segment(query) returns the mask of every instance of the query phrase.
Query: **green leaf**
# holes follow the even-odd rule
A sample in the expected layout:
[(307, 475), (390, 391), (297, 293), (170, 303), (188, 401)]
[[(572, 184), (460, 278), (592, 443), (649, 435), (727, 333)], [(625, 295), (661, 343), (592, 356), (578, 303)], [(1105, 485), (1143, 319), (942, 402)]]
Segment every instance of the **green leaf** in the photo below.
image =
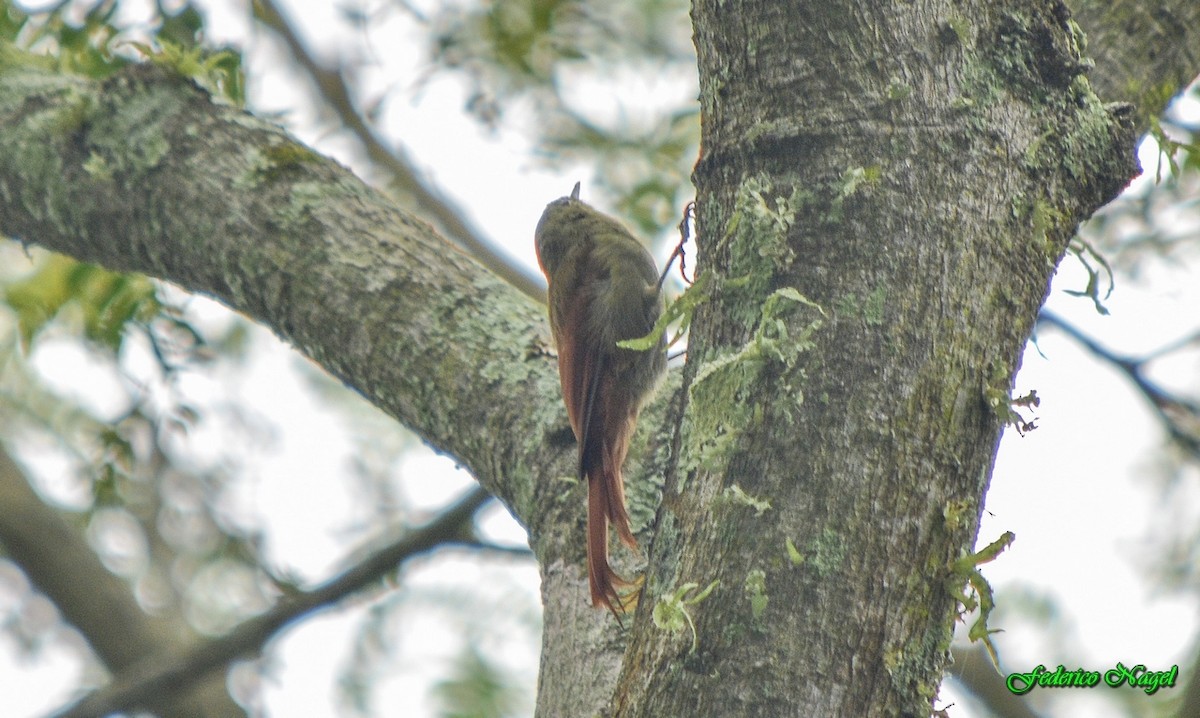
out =
[[(993, 589), (980, 572), (977, 567), (998, 557), (1015, 539), (1015, 534), (1009, 531), (980, 551), (960, 558), (949, 565), (951, 576), (949, 593), (963, 605), (965, 613), (979, 608), (979, 616), (968, 631), (968, 637), (973, 641), (982, 641), (993, 663), (999, 671), (997, 651), (989, 636), (1000, 631), (989, 628), (988, 621), (995, 605)], [(971, 588), (971, 593), (963, 592), (960, 587), (964, 581)]]
[(744, 592), (750, 603), (752, 619), (760, 620), (769, 602), (769, 597), (766, 592), (765, 573), (762, 569), (754, 569), (747, 574), (744, 585)]
[(147, 321), (160, 311), (155, 284), (145, 276), (114, 273), (94, 265), (82, 263), (61, 255), (50, 255), (44, 259), (32, 274), (9, 285), (4, 291), (4, 299), (16, 313), (22, 345), (27, 351), (35, 338), (53, 322), (70, 309), (81, 320), (84, 337), (115, 352), (120, 348), (126, 327), (131, 323)]
[(189, 46), (177, 43), (161, 36), (157, 41), (158, 49), (146, 44), (133, 42), (126, 43), (155, 64), (194, 81), (214, 95), (225, 99), (235, 106), (243, 106), (245, 99), (245, 80), (239, 52), (229, 49), (213, 52), (199, 46)]
[(769, 500), (763, 499), (749, 495), (738, 484), (732, 484), (723, 491), (723, 497), (741, 505), (754, 509), (756, 517), (761, 515), (771, 508), (771, 504)]
[(999, 538), (980, 551), (960, 558), (951, 564), (951, 569), (956, 573), (962, 573), (972, 570), (978, 566), (993, 560), (1015, 541), (1015, 534), (1008, 530)]
[(708, 298), (709, 274), (701, 274), (699, 278), (669, 305), (656, 322), (654, 327), (647, 336), (616, 342), (619, 347), (639, 351), (646, 351), (655, 347), (668, 327), (676, 321), (680, 322), (676, 335), (668, 344), (674, 344), (688, 329), (695, 309)]
[(691, 654), (698, 649), (698, 636), (687, 606), (696, 605), (707, 598), (720, 582), (715, 580), (693, 597), (686, 596), (698, 587), (698, 583), (690, 582), (681, 585), (672, 595), (660, 597), (652, 611), (652, 620), (658, 628), (674, 633), (681, 632), (685, 627), (690, 628), (692, 635)]
[(797, 548), (790, 537), (785, 539), (785, 546), (789, 559), (793, 565), (798, 566), (802, 565), (807, 559)]
[(513, 685), (513, 681), (473, 646), (467, 646), (455, 661), (451, 676), (435, 684), (431, 690), (442, 705), (438, 715), (442, 718), (497, 718), (514, 715), (520, 703), (520, 697)]

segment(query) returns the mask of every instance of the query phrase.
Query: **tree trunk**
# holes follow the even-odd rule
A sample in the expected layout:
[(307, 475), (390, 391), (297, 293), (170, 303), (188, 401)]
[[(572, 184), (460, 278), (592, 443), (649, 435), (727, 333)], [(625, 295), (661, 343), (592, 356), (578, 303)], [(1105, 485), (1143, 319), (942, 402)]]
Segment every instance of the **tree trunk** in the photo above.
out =
[(1086, 53), (1095, 61), (1095, 69), (1089, 75), (1098, 95), (1107, 101), (1129, 102), (1135, 104), (1140, 132), (1148, 129), (1150, 118), (1158, 117), (1166, 104), (1195, 80), (1200, 69), (1200, 4), (1190, 0), (1108, 0), (1104, 3), (1085, 0), (1067, 0), (1075, 19), (1086, 33)]
[(907, 3), (739, 3), (699, 0), (693, 6), (703, 117), (702, 155), (696, 169), (700, 264), (711, 293), (692, 325), (677, 453), (651, 547), (648, 597), (668, 596), (685, 584), (720, 582), (707, 599), (688, 607), (699, 640), (654, 629), (643, 604), (615, 697), (618, 715), (925, 716), (936, 699), (964, 580), (949, 563), (971, 551), (1018, 360), (1055, 268), (1077, 223), (1110, 198), (1135, 174), (1128, 108), (1104, 106), (1090, 90), (1066, 8), (1056, 2), (958, 3), (937, 7)]
[(582, 541), (583, 487), (567, 482), (574, 458), (540, 309), (334, 165), (157, 69), (133, 68), (101, 84), (54, 74), (5, 49), (0, 60), (0, 232), (112, 267), (146, 272), (212, 295), (264, 322), (433, 444), (457, 457), (527, 525), (542, 569), (546, 619), (538, 715), (647, 715), (926, 716), (938, 689), (963, 579), (947, 565), (971, 549), (1018, 359), (1053, 270), (1076, 224), (1114, 194), (1135, 171), (1125, 108), (1104, 106), (1088, 88), (1075, 30), (1060, 3), (737, 3), (696, 0), (693, 10), (701, 80), (703, 153), (695, 171), (703, 301), (693, 324), (687, 364), (643, 416), (628, 473), (632, 508), (651, 516), (658, 475), (666, 479), (658, 515), (641, 534), (649, 565), (641, 606), (624, 628), (587, 606)]

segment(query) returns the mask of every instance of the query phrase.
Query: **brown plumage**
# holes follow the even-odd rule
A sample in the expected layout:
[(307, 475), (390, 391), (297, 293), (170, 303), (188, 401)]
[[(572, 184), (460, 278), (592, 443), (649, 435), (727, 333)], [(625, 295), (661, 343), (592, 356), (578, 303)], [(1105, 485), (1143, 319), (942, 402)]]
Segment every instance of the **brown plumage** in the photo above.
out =
[(615, 342), (648, 335), (663, 308), (654, 260), (646, 249), (617, 222), (578, 200), (578, 183), (570, 196), (553, 201), (546, 208), (534, 234), (539, 264), (547, 277), (550, 324), (557, 348), (560, 381), (570, 423), (579, 444), (579, 477), (588, 481), (587, 559), (592, 605), (606, 607), (616, 615), (627, 607), (617, 589), (631, 584), (613, 570), (608, 561), (608, 525), (611, 521), (621, 541), (634, 550), (637, 546), (626, 511), (621, 470), (640, 409), (665, 371), (665, 340), (646, 352), (619, 348)]

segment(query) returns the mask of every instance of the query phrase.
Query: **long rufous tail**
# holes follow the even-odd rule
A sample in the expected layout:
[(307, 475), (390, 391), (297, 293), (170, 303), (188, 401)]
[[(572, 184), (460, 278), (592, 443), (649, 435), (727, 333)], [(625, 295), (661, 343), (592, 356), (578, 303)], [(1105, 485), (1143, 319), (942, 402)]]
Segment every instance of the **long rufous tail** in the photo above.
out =
[(613, 570), (608, 561), (608, 525), (611, 521), (621, 540), (632, 549), (637, 549), (637, 542), (631, 531), (628, 516), (625, 507), (622, 477), (618, 465), (597, 467), (588, 474), (587, 551), (589, 582), (593, 607), (606, 606), (619, 620), (620, 615), (636, 605), (637, 594), (622, 596), (617, 589), (635, 585), (622, 577)]

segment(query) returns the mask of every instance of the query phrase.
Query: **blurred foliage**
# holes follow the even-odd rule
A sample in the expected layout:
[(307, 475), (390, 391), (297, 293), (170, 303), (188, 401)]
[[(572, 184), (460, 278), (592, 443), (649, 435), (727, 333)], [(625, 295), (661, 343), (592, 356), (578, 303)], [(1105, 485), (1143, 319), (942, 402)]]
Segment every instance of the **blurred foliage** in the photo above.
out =
[(1135, 549), (1157, 558), (1146, 563), (1139, 567), (1148, 574), (1155, 584), (1173, 592), (1188, 593), (1200, 593), (1200, 504), (1195, 500), (1200, 483), (1200, 467), (1194, 454), (1174, 447), (1169, 448), (1148, 459), (1148, 473), (1161, 493), (1155, 508), (1158, 519), (1151, 528), (1145, 544)]
[(3, 298), (16, 314), (22, 344), (27, 352), (33, 338), (64, 312), (74, 309), (82, 317), (82, 334), (85, 339), (103, 345), (114, 352), (119, 351), (126, 325), (132, 322), (146, 322), (161, 310), (153, 283), (141, 275), (128, 275), (111, 272), (92, 264), (81, 263), (56, 253), (45, 258), (33, 273), (4, 287)]
[(405, 5), (426, 31), (429, 74), (448, 73), (461, 77), (467, 84), (466, 111), (490, 128), (500, 126), (516, 108), (523, 126), (529, 127), (541, 161), (556, 168), (584, 162), (595, 167), (595, 185), (608, 194), (612, 205), (648, 236), (658, 236), (678, 222), (685, 204), (692, 194), (689, 175), (699, 149), (698, 89), (688, 3), (683, 0), (587, 0), (500, 0), (493, 2), (462, 2), (439, 4), (426, 11)]
[[(1072, 251), (1088, 272), (1088, 286), (1072, 293), (1092, 300), (1102, 314), (1108, 311), (1102, 305), (1122, 279), (1137, 282), (1152, 269), (1166, 266), (1190, 273), (1200, 256), (1200, 79), (1175, 98), (1161, 118), (1153, 118), (1141, 155), (1154, 158), (1142, 168), (1145, 176), (1083, 224)], [(1163, 511), (1167, 514), (1190, 511), (1195, 502), (1186, 498), (1200, 468), (1200, 455), (1194, 450), (1200, 433), (1196, 407), (1200, 407), (1200, 387), (1176, 383), (1168, 388), (1155, 385), (1155, 393), (1147, 397), (1164, 422), (1166, 450), (1153, 458), (1164, 498)], [(1200, 589), (1200, 532), (1180, 527), (1196, 526), (1194, 515), (1164, 521), (1150, 529), (1157, 548), (1149, 552), (1160, 559), (1143, 564), (1161, 586)], [(1200, 348), (1200, 328), (1191, 317), (1169, 317), (1183, 335), (1177, 340), (1149, 351), (1115, 350), (1109, 361), (1117, 364), (1120, 371), (1134, 377), (1150, 370), (1149, 363), (1194, 358)]]
[(1144, 141), (1153, 151), (1153, 164), (1143, 167), (1146, 179), (1128, 190), (1096, 214), (1083, 225), (1081, 234), (1107, 257), (1112, 266), (1127, 276), (1136, 279), (1147, 262), (1164, 262), (1179, 266), (1196, 257), (1200, 238), (1200, 82), (1195, 82), (1170, 105), (1163, 117), (1152, 121), (1152, 130)]
[[(111, 570), (128, 578), (149, 611), (183, 613), (202, 633), (226, 630), (294, 584), (265, 565), (259, 530), (231, 514), (226, 495), (243, 476), (242, 456), (269, 444), (272, 434), (235, 395), (198, 399), (183, 388), (186, 376), (234, 371), (250, 348), (247, 324), (236, 319), (217, 329), (194, 327), (189, 312), (154, 282), (37, 251), (26, 261), (12, 244), (0, 249), (0, 432), (19, 453), (56, 457), (68, 470), (69, 510)], [(386, 7), (412, 17), (425, 33), (426, 82), (439, 74), (459, 78), (466, 86), (465, 110), (488, 128), (516, 127), (529, 132), (541, 162), (554, 167), (587, 164), (612, 205), (649, 236), (674, 227), (691, 192), (689, 173), (700, 148), (695, 60), (686, 0), (423, 0), (402, 0)], [(204, 13), (190, 3), (156, 1), (135, 21), (118, 0), (62, 1), (36, 13), (11, 0), (0, 0), (0, 39), (45, 54), (63, 70), (103, 79), (143, 55), (175, 69), (239, 103), (245, 94), (239, 51), (207, 45)], [(406, 615), (433, 612), (466, 635), (446, 677), (432, 690), (444, 716), (513, 716), (530, 698), (499, 664), (489, 641), (535, 642), (536, 606), (505, 613), (471, 595), (404, 588), (368, 609), (342, 682), (343, 695), (361, 715), (371, 714), (371, 689), (394, 664), (405, 635), (398, 626)], [(1199, 91), (1194, 85), (1176, 107), (1154, 122), (1152, 135), (1161, 151), (1150, 173), (1159, 180), (1126, 193), (1085, 225), (1071, 251), (1088, 269), (1088, 285), (1072, 291), (1102, 307), (1115, 275), (1134, 275), (1151, 260), (1183, 262), (1195, 256), (1200, 204)], [(362, 525), (347, 528), (356, 537), (413, 519), (395, 483), (400, 458), (416, 441), (315, 369), (307, 374), (320, 396), (344, 416), (355, 452), (347, 471), (363, 501)], [(39, 347), (81, 341), (91, 364), (107, 370), (116, 409), (103, 410), (45, 377), (37, 362)], [(57, 619), (11, 566), (0, 562), (0, 591), (16, 598), (0, 617), (0, 629), (35, 651)], [(1147, 552), (1165, 557), (1156, 567), (1166, 585), (1195, 585), (1199, 541), (1194, 531), (1173, 530), (1196, 525), (1194, 516), (1170, 516)], [(219, 450), (200, 457), (187, 439), (221, 423)], [(1047, 637), (1066, 631), (1055, 607), (1027, 601), (1046, 613)], [(343, 16), (365, 28), (376, 18), (348, 2)], [(1170, 468), (1175, 479), (1195, 470), (1195, 464), (1180, 458)], [(1001, 596), (995, 616), (1022, 601), (1010, 592)], [(1042, 657), (1078, 655), (1046, 644)], [(1189, 489), (1176, 480), (1165, 494), (1175, 496)], [(1166, 502), (1181, 512), (1189, 501)]]
[(60, 1), (35, 12), (24, 10), (22, 5), (11, 0), (3, 0), (0, 4), (0, 39), (56, 59), (61, 70), (98, 78), (106, 77), (129, 63), (134, 55), (126, 45), (135, 41), (143, 41), (152, 37), (185, 48), (197, 47), (203, 37), (203, 17), (189, 2), (171, 10), (162, 0), (155, 2), (152, 17), (147, 22), (130, 25), (119, 24), (120, 1), (114, 0), (95, 2)]
[(82, 7), (78, 4), (64, 1), (51, 6), (45, 12), (27, 13), (10, 0), (5, 0), (0, 6), (0, 38), (56, 59), (61, 70), (101, 78), (110, 75), (128, 62), (114, 53), (114, 47), (122, 31), (113, 23), (118, 4), (113, 0)]
[[(0, 429), (19, 454), (62, 459), (69, 468), (71, 509), (88, 529), (89, 539), (109, 568), (133, 581), (143, 602), (157, 609), (188, 602), (187, 583), (211, 561), (232, 559), (249, 569), (258, 570), (253, 534), (230, 530), (217, 505), (232, 462), (198, 466), (184, 447), (188, 433), (208, 417), (179, 389), (177, 376), (209, 365), (217, 355), (237, 363), (244, 349), (245, 326), (235, 321), (211, 342), (201, 335), (178, 305), (162, 300), (160, 287), (144, 276), (113, 272), (59, 255), (36, 251), (19, 260), (14, 246), (0, 249), (0, 399)], [(53, 59), (60, 70), (104, 79), (137, 58), (139, 42), (159, 43), (189, 58), (202, 44), (205, 19), (192, 4), (159, 1), (132, 13), (117, 0), (56, 2), (35, 9), (6, 0), (0, 3), (0, 42), (10, 42)], [(110, 385), (78, 394), (63, 391), (61, 378), (49, 383), (38, 360), (40, 346), (72, 341), (73, 336), (84, 340), (86, 361)], [(100, 406), (88, 393), (105, 394)], [(224, 72), (234, 66), (222, 58)]]
[(109, 76), (141, 55), (196, 81), (214, 94), (224, 97), (240, 107), (245, 102), (245, 91), (240, 52), (224, 49), (208, 49), (203, 46), (204, 17), (192, 4), (186, 3), (179, 7), (157, 0), (148, 21), (131, 24), (118, 22), (122, 3), (115, 0), (102, 0), (98, 2), (75, 2), (64, 0), (37, 12), (27, 12), (11, 0), (1, 0), (0, 5), (0, 39), (55, 59), (60, 70), (99, 79)]
[(1081, 225), (1067, 252), (1066, 261), (1075, 262), (1085, 270), (1089, 281), (1082, 287), (1062, 289), (1065, 293), (1091, 301), (1099, 314), (1108, 314), (1106, 304), (1117, 285), (1116, 271), (1128, 278), (1136, 279), (1147, 262), (1160, 261), (1181, 265), (1197, 257), (1200, 233), (1200, 82), (1195, 82), (1178, 97), (1161, 118), (1152, 119), (1152, 128), (1142, 143), (1153, 151), (1154, 165), (1142, 168), (1145, 175)]
[(468, 646), (461, 653), (451, 669), (451, 675), (434, 686), (433, 692), (443, 706), (438, 715), (442, 718), (506, 718), (519, 715), (516, 711), (521, 701), (514, 693), (513, 681), (480, 653), (476, 647)]
[(429, 696), (440, 709), (439, 716), (474, 716), (493, 718), (532, 715), (534, 699), (530, 685), (513, 673), (514, 654), (526, 653), (530, 661), (536, 656), (541, 622), (540, 607), (518, 584), (506, 562), (493, 566), (480, 557), (459, 555), (449, 558), (461, 569), (459, 579), (451, 585), (416, 587), (406, 583), (374, 604), (357, 628), (352, 654), (340, 677), (341, 696), (347, 710), (358, 716), (377, 715), (373, 704), (375, 684), (420, 667), (408, 664), (402, 654), (407, 645), (431, 640), (429, 626), (445, 626), (443, 634), (434, 639), (439, 662), (448, 662), (439, 680), (429, 687)]
[[(611, 2), (564, 0), (497, 0), (492, 2), (439, 4), (429, 15), (408, 7), (428, 29), (431, 59), (440, 68), (461, 71), (469, 77), (471, 88), (469, 108), (485, 123), (499, 119), (507, 103), (527, 92), (561, 95), (564, 68), (594, 72), (612, 71), (615, 63), (645, 68), (655, 65), (686, 64), (694, 72), (695, 63), (687, 3), (676, 0), (618, 0)], [(536, 101), (554, 104), (564, 101), (559, 98), (535, 97)]]
[[(143, 276), (115, 273), (59, 255), (37, 250), (25, 256), (15, 243), (0, 247), (0, 412), (0, 434), (18, 455), (59, 462), (66, 468), (52, 495), (71, 497), (65, 507), (86, 530), (90, 542), (109, 569), (131, 581), (143, 605), (158, 611), (177, 608), (202, 617), (196, 624), (206, 623), (216, 604), (200, 607), (205, 598), (189, 590), (198, 574), (219, 592), (243, 579), (228, 569), (215, 579), (209, 566), (236, 563), (245, 571), (260, 572), (254, 532), (233, 529), (220, 508), (222, 492), (235, 461), (229, 457), (199, 464), (187, 446), (187, 435), (210, 418), (213, 405), (201, 406), (180, 389), (180, 379), (211, 365), (216, 358), (237, 363), (244, 345), (241, 322), (231, 322), (211, 343), (193, 325), (181, 307), (164, 299), (161, 287)], [(70, 379), (47, 372), (46, 352), (82, 339), (81, 358), (93, 379), (90, 386), (70, 390)], [(266, 594), (260, 590), (256, 602), (243, 600), (239, 619), (263, 607)]]

